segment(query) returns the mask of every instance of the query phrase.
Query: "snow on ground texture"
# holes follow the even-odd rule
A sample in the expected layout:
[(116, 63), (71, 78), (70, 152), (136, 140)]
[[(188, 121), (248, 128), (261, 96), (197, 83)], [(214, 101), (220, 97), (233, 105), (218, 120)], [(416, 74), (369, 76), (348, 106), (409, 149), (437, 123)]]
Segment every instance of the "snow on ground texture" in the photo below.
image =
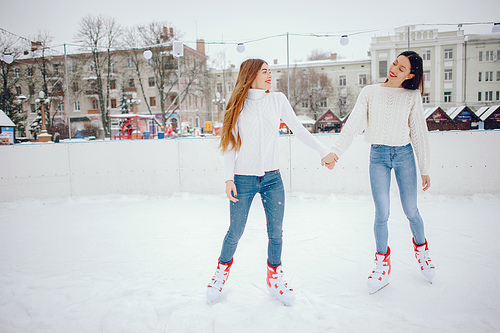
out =
[(500, 328), (500, 296), (497, 277), (500, 261), (498, 205), (500, 196), (450, 197), (423, 195), (419, 198), (419, 207), (425, 222), (431, 257), (437, 268), (436, 279), (432, 285), (421, 276), (413, 254), (409, 228), (397, 198), (392, 198), (392, 214), (389, 222), (393, 269), (389, 286), (374, 295), (367, 294), (366, 279), (373, 267), (374, 243), (372, 231), (373, 209), (371, 198), (337, 195), (326, 196), (295, 193), (288, 194), (285, 215), (283, 261), (286, 279), (296, 292), (296, 304), (288, 308), (269, 296), (265, 288), (267, 238), (262, 207), (258, 196), (252, 208), (246, 230), (237, 250), (229, 279), (219, 303), (208, 306), (205, 301), (205, 287), (214, 272), (222, 241), (228, 226), (228, 203), (224, 196), (181, 194), (168, 197), (123, 196), (83, 197), (43, 201), (25, 200), (0, 204), (0, 332), (342, 332), (498, 332)]

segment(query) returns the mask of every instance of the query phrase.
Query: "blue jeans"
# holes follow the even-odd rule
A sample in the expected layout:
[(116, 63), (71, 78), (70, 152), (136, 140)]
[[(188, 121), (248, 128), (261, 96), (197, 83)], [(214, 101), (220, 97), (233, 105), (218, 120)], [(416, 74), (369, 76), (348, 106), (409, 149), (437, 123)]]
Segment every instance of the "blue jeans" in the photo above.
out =
[(402, 206), (405, 214), (409, 221), (412, 234), (417, 245), (425, 244), (424, 224), (417, 207), (417, 174), (414, 155), (411, 144), (404, 146), (389, 146), (372, 144), (370, 155), (370, 165), (369, 169), (372, 194), (375, 206), (375, 214), (374, 231), (376, 243), (376, 249), (377, 253), (386, 254), (388, 242), (388, 229), (387, 224), (390, 212), (390, 193), (391, 169), (394, 169), (397, 182), (399, 189)]
[(255, 195), (260, 193), (266, 216), (268, 237), (268, 261), (271, 266), (276, 267), (281, 264), (282, 240), (282, 230), (284, 211), (285, 195), (282, 180), (279, 171), (266, 172), (264, 176), (254, 176), (234, 175), (234, 181), (237, 192), (237, 202), (230, 202), (230, 227), (224, 239), (219, 262), (223, 264), (229, 264), (231, 261), (236, 250), (238, 242), (243, 234), (251, 204)]

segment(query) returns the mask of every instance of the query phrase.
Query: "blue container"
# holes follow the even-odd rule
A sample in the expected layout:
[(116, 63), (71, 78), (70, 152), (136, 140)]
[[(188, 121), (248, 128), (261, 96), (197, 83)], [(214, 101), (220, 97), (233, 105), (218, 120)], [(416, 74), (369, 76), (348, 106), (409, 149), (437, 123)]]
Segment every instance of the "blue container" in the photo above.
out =
[(143, 133), (144, 139), (149, 139), (150, 137), (150, 132), (146, 131), (144, 132)]
[(158, 135), (158, 139), (164, 139), (165, 133), (161, 132), (159, 132)]

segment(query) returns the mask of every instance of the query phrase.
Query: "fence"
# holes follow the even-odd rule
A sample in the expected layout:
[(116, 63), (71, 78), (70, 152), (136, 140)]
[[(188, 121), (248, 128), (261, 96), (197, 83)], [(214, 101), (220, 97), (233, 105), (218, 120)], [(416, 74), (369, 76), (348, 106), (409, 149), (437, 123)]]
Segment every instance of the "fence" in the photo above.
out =
[[(69, 143), (24, 144), (0, 147), (0, 201), (9, 201), (27, 197), (44, 198), (109, 194), (128, 194), (167, 195), (177, 192), (210, 193), (220, 193), (224, 192), (223, 173), (223, 157), (217, 150), (218, 140), (214, 138), (194, 138), (190, 139), (158, 140), (97, 141)], [(500, 189), (500, 131), (449, 131), (430, 133), (431, 151), (431, 167), (430, 172), (432, 185), (429, 193), (451, 195), (468, 195), (478, 193), (499, 193)], [(292, 192), (370, 194), (368, 167), (369, 145), (363, 141), (363, 135), (358, 135), (333, 171), (320, 166), (319, 154), (304, 145), (294, 136), (284, 136), (280, 138), (280, 167), (286, 190)], [(337, 134), (316, 135), (318, 140), (329, 146), (337, 139)]]

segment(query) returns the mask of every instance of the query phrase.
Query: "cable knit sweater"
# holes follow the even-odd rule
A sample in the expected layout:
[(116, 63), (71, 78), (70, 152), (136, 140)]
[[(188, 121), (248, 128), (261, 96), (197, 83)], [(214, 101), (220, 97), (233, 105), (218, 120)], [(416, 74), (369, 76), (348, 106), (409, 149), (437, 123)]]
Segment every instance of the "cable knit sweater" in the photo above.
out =
[(263, 90), (257, 89), (250, 89), (248, 93), (242, 110), (237, 121), (234, 134), (240, 136), (242, 144), (238, 153), (231, 146), (224, 156), (225, 168), (225, 181), (233, 179), (234, 174), (243, 175), (263, 176), (265, 172), (279, 169), (279, 131), (280, 119), (282, 119), (293, 132), (295, 136), (308, 146), (319, 152), (322, 159), (329, 153), (329, 149), (314, 138), (308, 130), (304, 128), (296, 116), (286, 96), (282, 93), (267, 93)]
[(428, 175), (430, 163), (428, 132), (423, 109), (421, 96), (419, 90), (410, 90), (402, 88), (393, 88), (376, 85), (367, 86), (361, 90), (356, 103), (339, 137), (333, 146), (331, 151), (339, 156), (349, 147), (355, 135), (365, 130), (364, 140), (369, 143), (393, 146), (403, 146), (411, 143), (416, 154), (421, 175)]

